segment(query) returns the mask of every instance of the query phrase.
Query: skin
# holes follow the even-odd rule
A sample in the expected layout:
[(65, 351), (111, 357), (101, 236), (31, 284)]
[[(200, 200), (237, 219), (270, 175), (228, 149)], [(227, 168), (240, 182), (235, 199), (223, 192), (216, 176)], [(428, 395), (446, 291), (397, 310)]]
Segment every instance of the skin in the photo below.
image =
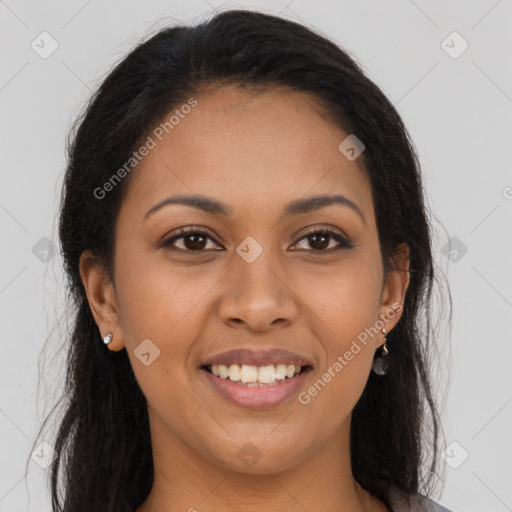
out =
[[(310, 387), (346, 351), (361, 332), (398, 305), (402, 305), (409, 280), (407, 246), (402, 247), (398, 260), (402, 270), (384, 277), (370, 186), (359, 160), (349, 161), (337, 148), (348, 134), (328, 120), (314, 96), (276, 88), (258, 93), (231, 86), (208, 87), (195, 97), (199, 103), (140, 163), (132, 176), (116, 224), (115, 276), (111, 279), (88, 250), (81, 255), (80, 270), (92, 312), (102, 335), (114, 333), (109, 350), (127, 349), (137, 380), (148, 402), (155, 473), (153, 490), (137, 512), (214, 511), (271, 511), (385, 511), (389, 508), (358, 485), (351, 472), (349, 436), (352, 410), (367, 383), (375, 350), (385, 342), (380, 330), (326, 386), (304, 406), (295, 397), (280, 406), (256, 411), (230, 404), (205, 382), (198, 369), (207, 356), (240, 347), (262, 348), (283, 347), (312, 359), (314, 368), (301, 391)], [(231, 219), (183, 205), (168, 205), (144, 220), (145, 213), (159, 201), (176, 194), (202, 194), (216, 198), (234, 209)], [(282, 216), (286, 202), (332, 192), (343, 194), (359, 206), (365, 221), (347, 206), (334, 205), (296, 216)], [(174, 248), (158, 246), (160, 240), (187, 226), (200, 226), (210, 238), (199, 244), (188, 237), (174, 241)], [(351, 240), (355, 247), (334, 252), (339, 243), (334, 239), (304, 237), (313, 227), (331, 227)], [(256, 260), (248, 264), (235, 250), (250, 235), (264, 250)], [(147, 338), (160, 349), (160, 355), (146, 367), (133, 352)], [(262, 457), (250, 468), (236, 455), (248, 441), (254, 444)], [(390, 332), (400, 319), (401, 309), (384, 326)]]

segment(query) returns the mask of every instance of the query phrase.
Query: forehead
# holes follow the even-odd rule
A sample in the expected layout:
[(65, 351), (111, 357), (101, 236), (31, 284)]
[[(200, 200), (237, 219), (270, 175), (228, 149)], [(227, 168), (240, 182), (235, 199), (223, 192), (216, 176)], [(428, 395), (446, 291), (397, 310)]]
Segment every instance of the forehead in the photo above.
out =
[(239, 210), (257, 211), (279, 209), (282, 204), (310, 195), (340, 193), (357, 203), (361, 209), (373, 212), (369, 182), (360, 161), (349, 161), (337, 147), (349, 134), (328, 120), (324, 109), (313, 95), (284, 88), (255, 91), (232, 86), (207, 88), (193, 97), (197, 104), (192, 108), (180, 109), (187, 101), (175, 106), (164, 119), (163, 124), (174, 114), (172, 129), (160, 130), (160, 139), (150, 132), (154, 145), (133, 172), (124, 201), (137, 207), (148, 207), (174, 193), (199, 194), (213, 196)]

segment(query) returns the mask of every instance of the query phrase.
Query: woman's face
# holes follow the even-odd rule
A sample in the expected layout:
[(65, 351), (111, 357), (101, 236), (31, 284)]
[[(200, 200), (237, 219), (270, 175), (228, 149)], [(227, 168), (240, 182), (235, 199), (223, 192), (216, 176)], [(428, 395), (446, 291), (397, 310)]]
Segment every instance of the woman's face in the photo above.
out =
[[(281, 471), (307, 461), (329, 443), (348, 435), (351, 412), (367, 383), (374, 353), (383, 342), (382, 324), (389, 332), (399, 319), (408, 278), (407, 272), (391, 274), (385, 282), (370, 186), (358, 159), (348, 159), (338, 146), (349, 135), (326, 120), (313, 96), (278, 88), (260, 94), (232, 87), (203, 90), (193, 108), (180, 110), (179, 122), (158, 138), (151, 134), (156, 143), (135, 169), (117, 220), (114, 288), (103, 304), (93, 307), (101, 332), (115, 334), (109, 347), (117, 351), (125, 347), (140, 386), (147, 399), (153, 442), (170, 452), (180, 450), (195, 454), (207, 462), (243, 472), (259, 473)], [(214, 375), (203, 367), (214, 358), (224, 365), (232, 378), (237, 379), (235, 363), (244, 364), (243, 379), (271, 380), (278, 376), (277, 386), (243, 386)], [(281, 348), (296, 355), (298, 365), (309, 364), (297, 376), (280, 381), (295, 359), (276, 353), (266, 357), (265, 351)], [(208, 209), (173, 202), (161, 203), (176, 196), (209, 197)], [(192, 228), (203, 233), (185, 235), (164, 245), (183, 228)], [(314, 205), (316, 196), (339, 196), (339, 201)], [(228, 357), (225, 353), (240, 349), (249, 351)], [(335, 235), (311, 232), (332, 229)]]

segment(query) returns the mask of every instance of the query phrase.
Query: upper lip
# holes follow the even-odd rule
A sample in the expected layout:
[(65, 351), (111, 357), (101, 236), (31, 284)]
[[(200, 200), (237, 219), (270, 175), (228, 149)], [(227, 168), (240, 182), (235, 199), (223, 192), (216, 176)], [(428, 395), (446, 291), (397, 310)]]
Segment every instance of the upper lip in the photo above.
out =
[(303, 366), (314, 366), (308, 358), (281, 348), (275, 348), (264, 350), (254, 350), (246, 348), (239, 348), (214, 355), (207, 358), (203, 365), (224, 365), (228, 366), (232, 364), (242, 364), (259, 366), (280, 364), (284, 364), (288, 365), (293, 364)]

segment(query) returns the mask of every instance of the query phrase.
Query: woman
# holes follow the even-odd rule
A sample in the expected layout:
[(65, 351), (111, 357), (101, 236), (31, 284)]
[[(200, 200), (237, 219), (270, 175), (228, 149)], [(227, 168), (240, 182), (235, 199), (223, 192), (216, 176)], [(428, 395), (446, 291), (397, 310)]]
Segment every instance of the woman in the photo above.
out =
[(291, 510), (382, 511), (428, 510), (447, 511), (428, 496), (438, 462), (439, 419), (429, 377), (430, 304), (434, 273), (429, 226), (416, 154), (397, 111), (347, 54), (327, 39), (296, 23), (253, 11), (227, 11), (196, 27), (166, 28), (133, 50), (106, 78), (78, 122), (69, 150), (60, 217), (60, 239), (76, 317), (69, 343), (66, 408), (54, 446), (58, 456), (51, 469), (53, 511), (230, 511)]

